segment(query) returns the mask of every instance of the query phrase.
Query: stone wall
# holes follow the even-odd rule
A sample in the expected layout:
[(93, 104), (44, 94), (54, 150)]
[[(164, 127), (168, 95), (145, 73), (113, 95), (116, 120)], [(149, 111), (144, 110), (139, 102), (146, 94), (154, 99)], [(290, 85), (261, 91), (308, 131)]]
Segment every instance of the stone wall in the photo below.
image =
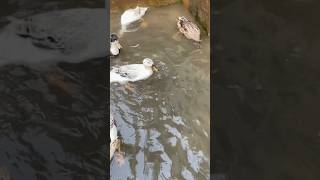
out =
[(210, 30), (210, 0), (182, 0), (182, 1), (184, 5), (196, 19), (204, 28), (209, 34)]

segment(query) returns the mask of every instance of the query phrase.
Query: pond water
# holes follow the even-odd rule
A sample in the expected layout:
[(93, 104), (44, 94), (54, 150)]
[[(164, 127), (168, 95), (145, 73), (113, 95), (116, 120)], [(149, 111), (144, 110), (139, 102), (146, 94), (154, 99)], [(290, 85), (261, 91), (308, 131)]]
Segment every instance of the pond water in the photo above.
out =
[[(107, 154), (106, 137), (108, 137), (106, 130), (106, 98), (100, 98), (106, 96), (106, 84), (107, 70), (106, 55), (96, 54), (91, 54), (92, 56), (75, 63), (57, 62), (61, 60), (57, 55), (55, 64), (45, 61), (29, 64), (22, 58), (23, 63), (11, 62), (1, 63), (0, 72), (0, 179), (9, 176), (13, 179), (55, 179), (64, 180), (79, 179), (106, 179), (106, 161)], [(4, 27), (9, 23), (4, 18), (9, 15), (19, 18), (23, 18), (31, 15), (59, 9), (66, 9), (80, 7), (104, 8), (104, 1), (54, 1), (44, 0), (35, 2), (27, 0), (15, 1), (1, 1), (0, 33), (5, 33)], [(102, 13), (95, 15), (94, 19), (104, 23), (106, 18)], [(80, 23), (71, 30), (77, 31), (83, 28), (89, 28)], [(61, 22), (55, 26), (61, 28), (69, 24)], [(12, 42), (9, 38), (17, 39), (19, 37), (8, 36), (7, 43)], [(41, 52), (55, 52), (55, 50), (42, 49)], [(41, 57), (35, 55), (34, 59), (41, 59)], [(48, 18), (47, 25), (53, 19)], [(80, 41), (86, 43), (84, 39), (79, 38)], [(32, 61), (31, 53), (28, 60)], [(84, 16), (79, 12), (79, 18)], [(33, 48), (35, 52), (41, 49)], [(51, 27), (52, 33), (56, 28)], [(10, 51), (0, 53), (4, 55)], [(0, 47), (5, 43), (2, 40)], [(2, 56), (1, 61), (6, 61)], [(104, 26), (107, 30), (107, 22)], [(33, 47), (30, 43), (27, 47)], [(60, 37), (64, 37), (62, 32)], [(29, 41), (25, 38), (24, 42)], [(15, 49), (11, 49), (13, 53)]]
[[(134, 83), (134, 92), (124, 90), (120, 84), (111, 84), (110, 89), (110, 110), (114, 117), (124, 142), (122, 149), (125, 153), (125, 163), (120, 167), (113, 159), (110, 169), (111, 179), (209, 179), (210, 138), (210, 104), (209, 100), (210, 94), (210, 39), (202, 30), (202, 38), (201, 47), (186, 38), (181, 34), (177, 33), (176, 17), (183, 15), (195, 22), (187, 11), (180, 5), (171, 5), (159, 8), (153, 7), (149, 8), (139, 29), (134, 32), (124, 33), (120, 40), (123, 48), (119, 56), (111, 59), (111, 65), (118, 65), (140, 63), (147, 57), (153, 59), (160, 72), (155, 72), (149, 79)], [(121, 27), (120, 22), (120, 17), (123, 11), (111, 13), (111, 32), (118, 33)]]
[(267, 180), (317, 180), (320, 176), (320, 133), (319, 108), (320, 83), (319, 78), (320, 71), (319, 54), (320, 30), (319, 11), (320, 5), (319, 1), (309, 0), (287, 0), (283, 1), (269, 0), (250, 1), (242, 0), (225, 0), (216, 4), (214, 12), (215, 16), (215, 28), (213, 53), (215, 70), (213, 87), (214, 124), (213, 143), (214, 171), (217, 175), (217, 179), (244, 180), (252, 179)]

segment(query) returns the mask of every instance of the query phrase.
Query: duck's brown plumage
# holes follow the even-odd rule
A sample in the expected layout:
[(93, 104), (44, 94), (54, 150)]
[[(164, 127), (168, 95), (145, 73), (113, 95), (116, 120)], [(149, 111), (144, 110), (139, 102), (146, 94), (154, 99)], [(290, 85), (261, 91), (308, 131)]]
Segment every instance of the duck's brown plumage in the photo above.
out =
[(177, 25), (180, 32), (184, 34), (188, 39), (191, 39), (195, 41), (200, 42), (200, 30), (197, 25), (190, 21), (186, 18), (183, 16), (182, 16), (178, 18), (178, 20)]

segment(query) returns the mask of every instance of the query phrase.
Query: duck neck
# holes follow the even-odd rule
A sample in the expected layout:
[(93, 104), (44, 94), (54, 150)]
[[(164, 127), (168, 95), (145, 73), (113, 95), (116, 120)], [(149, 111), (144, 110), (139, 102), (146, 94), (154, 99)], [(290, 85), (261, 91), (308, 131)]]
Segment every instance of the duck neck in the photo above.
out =
[(152, 66), (144, 66), (146, 70), (151, 70), (152, 72)]
[(117, 45), (116, 40), (115, 42), (111, 42), (111, 48), (117, 48)]
[(111, 120), (110, 127), (111, 128), (115, 126), (116, 126), (115, 123), (115, 121), (113, 120)]

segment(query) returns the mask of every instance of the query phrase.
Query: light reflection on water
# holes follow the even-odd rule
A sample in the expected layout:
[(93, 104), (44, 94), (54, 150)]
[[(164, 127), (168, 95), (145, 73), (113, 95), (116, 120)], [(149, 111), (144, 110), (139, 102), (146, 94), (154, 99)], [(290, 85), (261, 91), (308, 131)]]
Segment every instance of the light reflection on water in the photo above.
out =
[[(117, 65), (139, 63), (146, 57), (153, 59), (160, 70), (147, 80), (135, 83), (135, 93), (123, 91), (121, 85), (111, 84), (110, 101), (110, 109), (117, 123), (119, 131), (124, 141), (122, 150), (126, 152), (126, 163), (120, 167), (112, 160), (110, 170), (112, 179), (209, 179), (209, 160), (210, 154), (209, 141), (210, 127), (209, 110), (209, 80), (210, 64), (209, 37), (202, 35), (201, 49), (191, 41), (184, 38), (182, 34), (177, 33), (176, 22), (176, 16), (183, 15), (192, 18), (180, 5), (157, 8), (150, 8), (144, 17), (144, 22), (138, 31), (123, 34), (120, 42), (124, 48), (118, 57), (111, 59), (111, 65)], [(119, 32), (120, 26), (120, 16), (122, 12), (111, 13), (111, 32)], [(138, 47), (130, 47), (138, 44)]]

